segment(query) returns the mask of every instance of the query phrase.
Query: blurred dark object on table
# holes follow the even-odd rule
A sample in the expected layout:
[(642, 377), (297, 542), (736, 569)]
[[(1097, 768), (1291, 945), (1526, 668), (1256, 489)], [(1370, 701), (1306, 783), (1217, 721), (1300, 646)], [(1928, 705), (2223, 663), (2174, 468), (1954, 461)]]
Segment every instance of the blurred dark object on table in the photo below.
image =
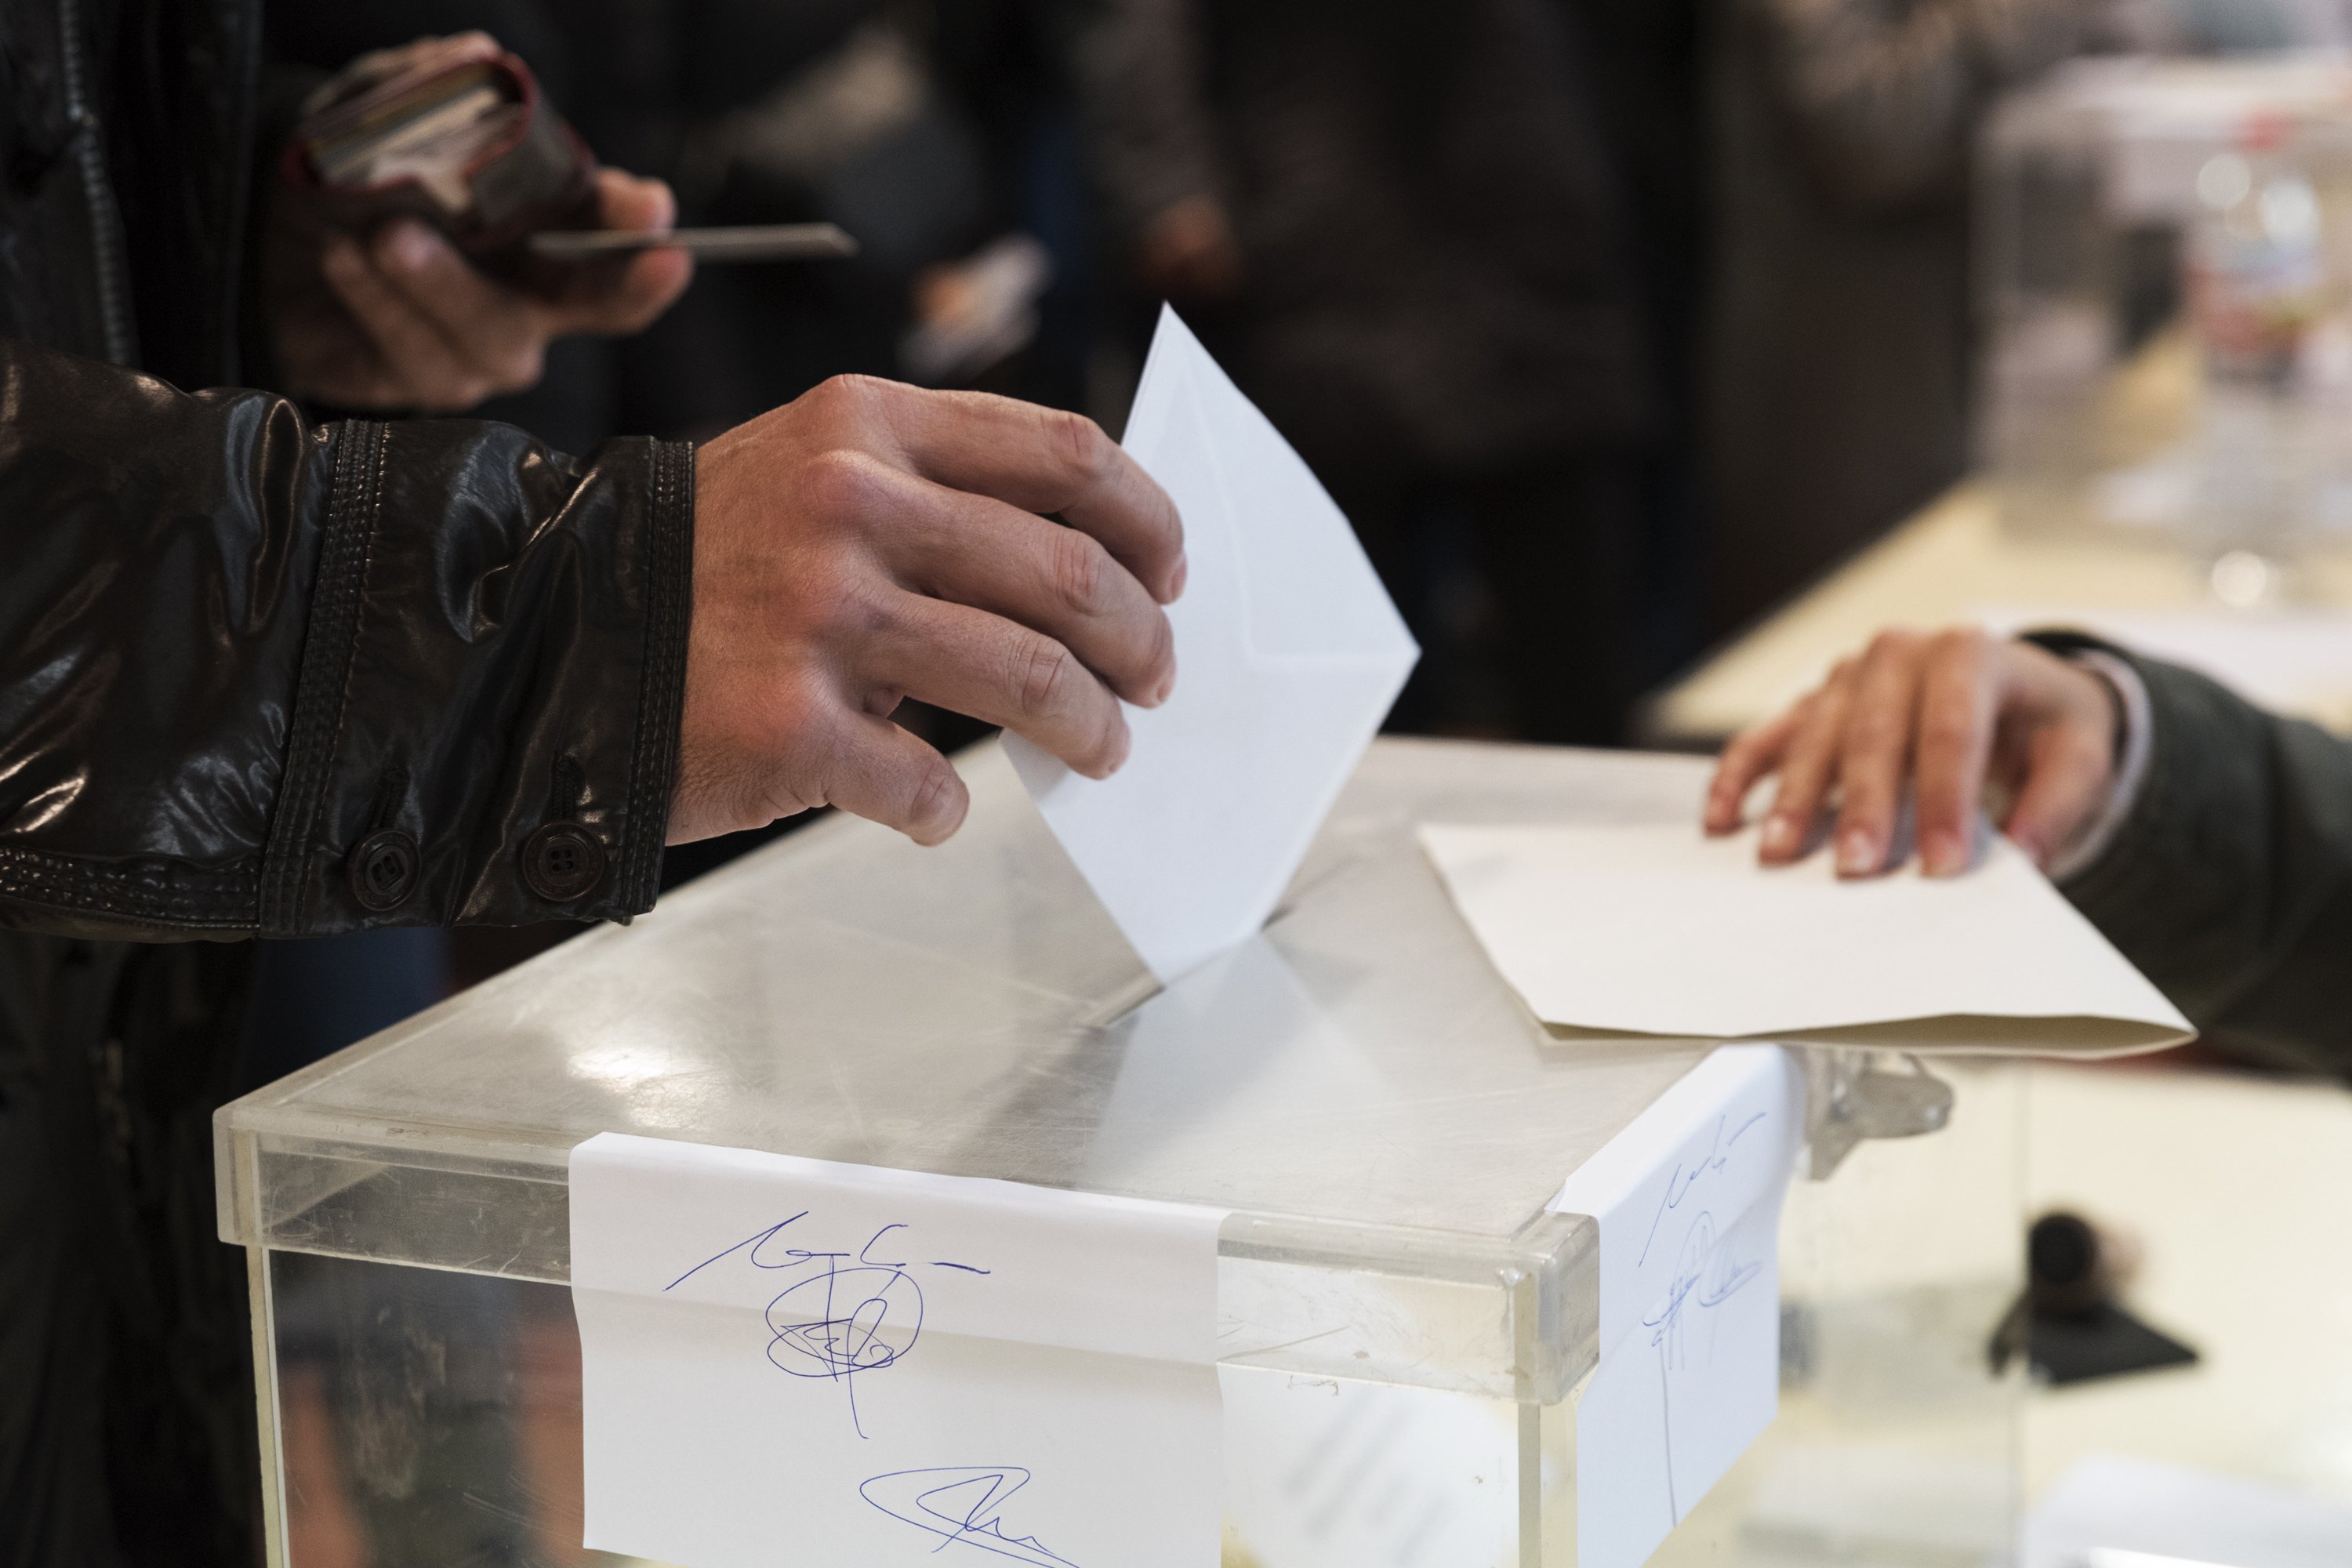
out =
[(2022, 1352), (2036, 1380), (2054, 1386), (2197, 1363), (2195, 1350), (2145, 1323), (2119, 1304), (2118, 1294), (2137, 1269), (2139, 1250), (2134, 1241), (2067, 1211), (2054, 1211), (2039, 1217), (2029, 1229), (2027, 1244), (2028, 1288), (1996, 1331), (1989, 1353), (1997, 1374)]

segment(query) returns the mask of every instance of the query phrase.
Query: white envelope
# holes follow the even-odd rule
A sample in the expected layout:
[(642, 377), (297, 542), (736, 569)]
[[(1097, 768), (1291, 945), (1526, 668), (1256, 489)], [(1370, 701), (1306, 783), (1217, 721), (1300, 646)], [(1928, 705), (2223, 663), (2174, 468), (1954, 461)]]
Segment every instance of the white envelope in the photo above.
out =
[(1164, 309), (1128, 427), (1125, 448), (1171, 493), (1184, 521), (1190, 575), (1185, 594), (1170, 610), (1179, 668), (1175, 693), (1159, 710), (1127, 709), (1134, 744), (1126, 764), (1110, 780), (1090, 781), (1018, 737), (1007, 736), (1004, 750), (1045, 818), (1140, 957), (1164, 983), (1252, 934), (1268, 916), (1337, 795), (1417, 660), (1419, 650), (1339, 510), (1298, 456), (1227, 377), (1172, 311)]
[(1633, 826), (1587, 822), (1515, 826), (1423, 824), (1421, 841), (1496, 969), (1542, 1022), (1559, 1030), (1720, 1039), (1757, 1037), (1922, 1051), (2097, 1056), (2161, 1048), (2191, 1038), (2193, 1027), (2006, 839), (1992, 838), (1979, 865), (1965, 876), (1931, 879), (1911, 867), (1872, 881), (1841, 882), (1825, 850), (1789, 868), (1758, 864), (1755, 829), (1718, 839), (1701, 834), (1696, 796), (1684, 822)]

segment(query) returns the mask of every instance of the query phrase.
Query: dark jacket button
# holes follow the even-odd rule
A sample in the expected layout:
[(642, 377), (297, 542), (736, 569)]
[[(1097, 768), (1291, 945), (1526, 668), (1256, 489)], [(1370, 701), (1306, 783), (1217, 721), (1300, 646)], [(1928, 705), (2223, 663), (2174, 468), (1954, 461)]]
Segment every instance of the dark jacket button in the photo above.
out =
[(417, 846), (411, 835), (397, 829), (384, 829), (368, 835), (352, 848), (346, 860), (348, 879), (353, 898), (363, 908), (373, 912), (386, 912), (403, 903), (415, 889), (421, 861)]
[(605, 848), (597, 837), (575, 823), (562, 822), (543, 825), (527, 838), (520, 852), (524, 879), (536, 895), (550, 901), (562, 902), (578, 899), (595, 888), (604, 875), (606, 859)]

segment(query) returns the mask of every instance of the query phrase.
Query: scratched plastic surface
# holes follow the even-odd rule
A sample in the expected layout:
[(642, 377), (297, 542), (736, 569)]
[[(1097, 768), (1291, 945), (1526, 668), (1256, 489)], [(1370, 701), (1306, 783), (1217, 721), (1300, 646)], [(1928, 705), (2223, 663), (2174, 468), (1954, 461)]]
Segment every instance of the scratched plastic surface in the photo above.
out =
[[(1464, 1480), (1446, 1506), (1466, 1532), (1399, 1562), (1572, 1564), (1574, 1392), (1591, 1366), (1595, 1284), (1590, 1222), (1540, 1212), (1562, 1179), (1698, 1058), (1696, 1044), (1556, 1042), (1520, 1010), (1459, 921), (1410, 835), (1414, 821), (1688, 820), (1706, 771), (1697, 761), (1386, 741), (1373, 747), (1265, 933), (1159, 994), (989, 748), (962, 758), (975, 807), (958, 839), (929, 852), (857, 821), (822, 823), (686, 889), (635, 927), (599, 931), (223, 1110), (215, 1123), (223, 1237), (255, 1247), (272, 1563), (315, 1568), (430, 1561), (577, 1564), (577, 1342), (569, 1314), (565, 1155), (601, 1129), (1228, 1206), (1219, 1275), (1231, 1443), (1276, 1440), (1287, 1409), (1352, 1487), (1395, 1463), (1415, 1477), (1501, 1433), (1499, 1471)], [(1900, 1177), (1801, 1186), (1790, 1215), (1821, 1258), (1907, 1258), (1895, 1279), (1815, 1277), (1794, 1323), (1810, 1337), (1790, 1409), (1830, 1414), (1780, 1425), (1835, 1451), (1895, 1422), (1937, 1454), (1999, 1471), (2007, 1431), (2000, 1388), (1949, 1370), (1977, 1364), (1984, 1317), (2014, 1272), (2014, 1215), (2000, 1204), (2000, 1120), (1965, 1113), (1952, 1132), (1858, 1152)], [(1278, 1550), (1233, 1496), (1228, 1568), (1358, 1568), (1365, 1553), (1337, 1542)], [(1674, 1539), (1682, 1562), (1731, 1562), (1753, 1546), (1747, 1506), (1712, 1500)], [(1718, 1493), (1739, 1500), (1820, 1468), (1768, 1439)], [(1910, 1400), (1924, 1367), (1966, 1388), (1958, 1404)], [(1311, 1402), (1386, 1389), (1345, 1426)], [(1839, 1404), (1856, 1363), (1882, 1403)], [(1282, 1400), (1236, 1399), (1232, 1378)]]
[(931, 851), (855, 819), (827, 821), (703, 880), (631, 928), (602, 930), (226, 1110), (218, 1120), (223, 1236), (233, 1241), (552, 1281), (568, 1278), (563, 1163), (573, 1142), (605, 1129), (1231, 1207), (1224, 1295), (1237, 1358), (1509, 1396), (1558, 1396), (1591, 1361), (1590, 1226), (1540, 1211), (1563, 1177), (1688, 1068), (1697, 1047), (1554, 1042), (1494, 974), (1411, 837), (1415, 820), (1687, 820), (1704, 772), (1696, 761), (1389, 741), (1372, 748), (1265, 933), (1160, 994), (989, 747), (964, 758), (974, 809), (959, 837)]
[[(1780, 1417), (1659, 1550), (1649, 1568), (1984, 1568), (2013, 1539), (2018, 1376), (1991, 1377), (1983, 1356), (1989, 1330), (2019, 1287), (2018, 1068), (1944, 1065), (1960, 1096), (1953, 1131), (1933, 1138), (1864, 1145), (1833, 1182), (1793, 1186), (1780, 1239), (1785, 1349)], [(269, 1268), (276, 1392), (263, 1431), (284, 1481), (278, 1538), (293, 1568), (404, 1568), (415, 1563), (503, 1564), (509, 1568), (628, 1568), (624, 1561), (581, 1550), (580, 1359), (568, 1294), (554, 1284), (274, 1251)], [(1227, 1528), (1223, 1568), (1574, 1568), (1575, 1399), (1541, 1406), (1394, 1384), (1231, 1367), (1224, 1372)]]
[[(284, 1558), (294, 1568), (415, 1568), (424, 1564), (540, 1568), (623, 1568), (635, 1561), (583, 1550), (581, 1372), (569, 1293), (549, 1284), (278, 1252), (271, 1271), (277, 1310), (275, 1436), (285, 1483)], [(1465, 1395), (1234, 1368), (1223, 1373), (1228, 1488), (1223, 1568), (1505, 1568), (1520, 1563), (1522, 1436), (1529, 1436), (1528, 1479), (1552, 1479), (1549, 1493), (1528, 1499), (1564, 1542), (1568, 1428), (1559, 1407), (1528, 1424), (1513, 1404)], [(1002, 1557), (967, 1547), (940, 1560), (998, 1563)], [(782, 1568), (832, 1568), (780, 1556)], [(1536, 1559), (1573, 1568), (1571, 1556)]]

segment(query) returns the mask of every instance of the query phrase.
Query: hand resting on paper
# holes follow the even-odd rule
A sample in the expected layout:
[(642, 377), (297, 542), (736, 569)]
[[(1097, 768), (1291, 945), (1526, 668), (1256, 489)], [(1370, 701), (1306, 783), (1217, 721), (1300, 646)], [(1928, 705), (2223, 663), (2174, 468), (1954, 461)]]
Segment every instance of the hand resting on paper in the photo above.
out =
[(751, 826), (831, 804), (936, 844), (956, 831), (969, 804), (963, 783), (941, 755), (888, 718), (908, 696), (1008, 727), (1087, 776), (1106, 777), (1125, 760), (1129, 738), (1119, 699), (1150, 708), (1166, 700), (1176, 679), (1172, 628), (1161, 608), (1181, 592), (1186, 574), (1181, 519), (1166, 493), (1087, 418), (982, 394), (929, 391), (862, 377), (839, 377), (708, 443), (697, 453), (693, 603), (678, 770), (668, 833), (673, 844)]
[(1759, 835), (1759, 858), (1770, 865), (1802, 856), (1823, 814), (1833, 814), (1836, 868), (1842, 877), (1870, 877), (1893, 868), (1897, 818), (1906, 788), (1916, 792), (1916, 838), (1925, 871), (1951, 876), (1969, 868), (1977, 814), (1989, 798), (2004, 832), (2044, 868), (2098, 815), (2115, 784), (2119, 718), (2116, 696), (2103, 678), (2028, 643), (1998, 639), (1972, 626), (1929, 634), (1895, 630), (1881, 633), (1861, 655), (1841, 661), (1822, 685), (1780, 715), (1743, 732), (1726, 747), (1706, 796), (1704, 822), (1709, 834), (1725, 835), (1742, 826), (1744, 802), (1757, 782), (1777, 773), (1780, 784)]

